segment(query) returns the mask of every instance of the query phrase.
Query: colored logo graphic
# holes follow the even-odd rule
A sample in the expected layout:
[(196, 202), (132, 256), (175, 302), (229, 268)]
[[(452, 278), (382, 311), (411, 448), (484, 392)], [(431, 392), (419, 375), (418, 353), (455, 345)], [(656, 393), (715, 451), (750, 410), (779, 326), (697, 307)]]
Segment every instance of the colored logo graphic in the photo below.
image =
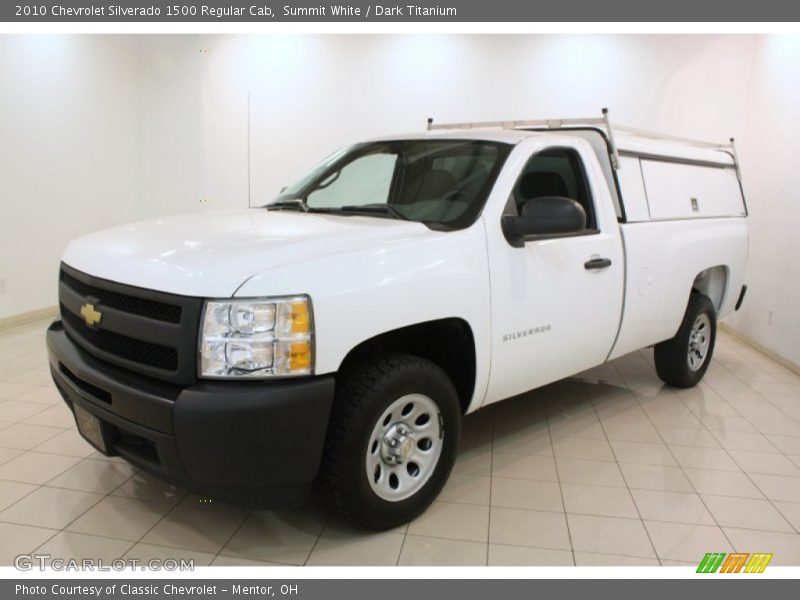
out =
[(704, 557), (701, 561), (696, 571), (698, 573), (763, 573), (773, 556), (773, 553), (732, 553), (728, 554), (724, 553), (706, 553)]

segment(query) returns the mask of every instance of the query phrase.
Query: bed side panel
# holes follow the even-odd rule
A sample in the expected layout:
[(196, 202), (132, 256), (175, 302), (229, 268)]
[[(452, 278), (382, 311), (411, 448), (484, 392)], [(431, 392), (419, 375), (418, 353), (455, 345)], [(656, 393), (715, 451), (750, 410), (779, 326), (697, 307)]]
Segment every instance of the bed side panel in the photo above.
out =
[(720, 312), (721, 317), (732, 310), (744, 278), (748, 243), (746, 218), (704, 219), (660, 221), (620, 224), (626, 255), (626, 285), (623, 318), (618, 339), (608, 359), (612, 359), (627, 353), (673, 337), (682, 320), (694, 280), (704, 269), (723, 265), (727, 271), (727, 279)]

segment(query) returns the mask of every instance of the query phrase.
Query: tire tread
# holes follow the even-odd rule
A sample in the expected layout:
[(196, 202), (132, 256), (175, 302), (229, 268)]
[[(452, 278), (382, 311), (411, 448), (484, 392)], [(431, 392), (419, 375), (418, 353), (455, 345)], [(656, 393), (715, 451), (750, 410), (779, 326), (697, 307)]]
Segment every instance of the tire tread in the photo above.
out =
[[(427, 374), (447, 384), (457, 404), (457, 395), (454, 387), (442, 369), (430, 361), (409, 354), (393, 353), (363, 363), (345, 374), (336, 394), (323, 453), (323, 464), (317, 482), (320, 493), (328, 507), (333, 513), (370, 529), (386, 529), (412, 518), (422, 511), (412, 506), (405, 514), (396, 519), (388, 520), (377, 515), (364, 514), (354, 506), (351, 485), (348, 475), (359, 466), (351, 464), (353, 460), (359, 461), (363, 459), (357, 444), (365, 427), (371, 427), (373, 423), (366, 423), (371, 412), (368, 408), (371, 393), (377, 389), (401, 384)], [(434, 484), (432, 497), (437, 496), (446, 479)], [(452, 465), (446, 465), (448, 474)], [(459, 435), (457, 430), (449, 435)]]
[[(689, 388), (695, 386), (703, 377), (711, 361), (716, 337), (716, 317), (714, 305), (708, 297), (694, 291), (690, 297), (684, 317), (680, 327), (674, 337), (655, 345), (654, 350), (654, 358), (657, 374), (662, 381), (674, 387)], [(690, 333), (696, 317), (705, 312), (710, 316), (712, 338), (705, 361), (698, 371), (691, 371), (687, 363), (687, 346)]]

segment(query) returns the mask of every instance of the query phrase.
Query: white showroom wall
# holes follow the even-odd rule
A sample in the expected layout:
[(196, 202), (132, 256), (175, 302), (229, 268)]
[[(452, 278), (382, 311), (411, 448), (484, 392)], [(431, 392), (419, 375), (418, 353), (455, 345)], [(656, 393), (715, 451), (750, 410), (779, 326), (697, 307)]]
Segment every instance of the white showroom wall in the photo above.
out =
[(752, 96), (748, 114), (747, 129), (742, 147), (743, 179), (750, 215), (750, 256), (748, 274), (749, 292), (741, 312), (730, 318), (731, 325), (768, 349), (800, 366), (800, 260), (800, 236), (797, 231), (800, 220), (800, 96), (800, 36), (770, 36), (758, 39), (756, 68), (751, 83)]
[(0, 281), (0, 318), (50, 307), (56, 304), (56, 282), (59, 258), (68, 240), (78, 235), (131, 220), (141, 180), (139, 169), (142, 144), (140, 137), (141, 112), (139, 88), (141, 82), (139, 40), (128, 37), (31, 36), (0, 36)]
[[(141, 216), (244, 205), (250, 192), (252, 205), (262, 204), (332, 150), (361, 138), (391, 133), (423, 130), (427, 116), (441, 121), (599, 114), (600, 107), (608, 105), (619, 122), (700, 136), (724, 139), (743, 134), (756, 38), (752, 36), (334, 36), (152, 36), (145, 39), (145, 193), (138, 209)], [(252, 173), (248, 179), (248, 151)]]
[[(722, 139), (741, 134), (748, 99), (742, 92), (742, 74), (749, 75), (754, 38), (719, 37), (557, 36), (372, 37), (358, 36), (333, 44), (315, 39), (297, 61), (301, 75), (275, 87), (263, 59), (270, 50), (240, 39), (237, 51), (250, 54), (252, 99), (251, 114), (252, 204), (262, 204), (324, 155), (359, 138), (394, 132), (422, 131), (428, 116), (442, 122), (568, 116), (600, 116), (600, 108), (609, 106), (612, 118), (627, 124)], [(319, 147), (316, 155), (285, 151), (295, 144), (302, 148)]]
[[(618, 122), (704, 138), (739, 138), (753, 227), (749, 301), (731, 323), (759, 342), (800, 364), (800, 324), (790, 309), (797, 301), (796, 266), (790, 259), (798, 250), (790, 216), (798, 215), (790, 183), (797, 175), (788, 153), (775, 150), (774, 139), (788, 148), (796, 147), (797, 120), (791, 114), (800, 101), (797, 68), (800, 50), (792, 39), (751, 36), (345, 36), (181, 36), (0, 39), (0, 126), (13, 132), (12, 144), (0, 143), (0, 190), (3, 206), (13, 206), (14, 222), (0, 222), (1, 276), (8, 290), (0, 295), (0, 317), (55, 303), (54, 274), (57, 257), (66, 240), (85, 231), (134, 218), (262, 204), (330, 151), (363, 137), (422, 129), (428, 115), (440, 121), (595, 115), (605, 105)], [(50, 44), (63, 46), (61, 53), (46, 51)], [(20, 254), (35, 234), (37, 245)]]

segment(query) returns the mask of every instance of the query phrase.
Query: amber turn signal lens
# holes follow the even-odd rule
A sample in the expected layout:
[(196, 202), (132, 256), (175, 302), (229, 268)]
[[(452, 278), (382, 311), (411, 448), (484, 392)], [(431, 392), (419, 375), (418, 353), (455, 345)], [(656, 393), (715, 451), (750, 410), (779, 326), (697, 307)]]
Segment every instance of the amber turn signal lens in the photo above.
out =
[(309, 333), (310, 327), (310, 321), (308, 308), (308, 304), (305, 302), (296, 302), (291, 305), (292, 333), (295, 334), (305, 334)]
[(291, 371), (311, 369), (311, 346), (310, 342), (305, 341), (303, 342), (296, 342), (291, 344), (289, 355), (289, 363)]

